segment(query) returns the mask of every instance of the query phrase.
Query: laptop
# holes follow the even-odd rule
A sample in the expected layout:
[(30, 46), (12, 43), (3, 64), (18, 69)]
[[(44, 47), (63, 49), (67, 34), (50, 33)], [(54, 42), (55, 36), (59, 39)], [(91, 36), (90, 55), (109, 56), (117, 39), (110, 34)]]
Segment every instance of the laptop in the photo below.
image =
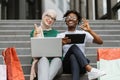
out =
[(61, 57), (62, 55), (62, 39), (60, 38), (53, 37), (39, 38), (32, 37), (31, 40), (31, 53), (32, 57), (45, 57), (43, 56), (48, 57)]
[(65, 37), (69, 37), (67, 38), (71, 39), (71, 42), (67, 44), (80, 44), (84, 43), (85, 38), (86, 34), (66, 34)]

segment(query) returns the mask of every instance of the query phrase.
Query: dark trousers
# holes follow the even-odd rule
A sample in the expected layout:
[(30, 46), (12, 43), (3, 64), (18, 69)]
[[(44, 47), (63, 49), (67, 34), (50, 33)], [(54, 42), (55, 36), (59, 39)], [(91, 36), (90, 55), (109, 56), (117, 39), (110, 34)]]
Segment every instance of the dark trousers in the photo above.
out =
[(69, 48), (69, 49), (65, 56), (63, 60), (63, 69), (64, 73), (72, 73), (72, 75), (73, 79), (71, 80), (80, 80), (80, 74), (82, 74), (86, 73), (85, 67), (88, 63), (89, 65), (89, 60), (85, 57), (83, 53), (78, 47), (79, 46), (73, 45)]

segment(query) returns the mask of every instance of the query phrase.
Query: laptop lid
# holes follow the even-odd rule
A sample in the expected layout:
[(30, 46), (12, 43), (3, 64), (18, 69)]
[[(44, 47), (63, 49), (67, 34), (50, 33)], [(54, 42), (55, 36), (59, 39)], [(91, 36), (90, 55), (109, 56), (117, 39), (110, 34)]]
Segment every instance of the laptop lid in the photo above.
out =
[(71, 39), (71, 43), (67, 43), (70, 44), (80, 44), (84, 43), (85, 37), (86, 34), (66, 34), (65, 37), (69, 37), (67, 38)]
[(32, 57), (44, 57), (42, 56), (49, 57), (61, 57), (62, 55), (62, 39), (60, 38), (50, 37), (42, 38), (38, 38), (32, 37), (31, 40), (31, 51)]

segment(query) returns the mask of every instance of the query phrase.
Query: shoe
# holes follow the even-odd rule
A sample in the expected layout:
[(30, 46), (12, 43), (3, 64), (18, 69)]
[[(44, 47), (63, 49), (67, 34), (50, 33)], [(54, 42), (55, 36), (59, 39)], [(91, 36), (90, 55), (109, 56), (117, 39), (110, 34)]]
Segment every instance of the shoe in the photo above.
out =
[(90, 72), (88, 72), (88, 79), (90, 80), (98, 78), (105, 75), (107, 74), (103, 71), (99, 70), (95, 68), (92, 68)]

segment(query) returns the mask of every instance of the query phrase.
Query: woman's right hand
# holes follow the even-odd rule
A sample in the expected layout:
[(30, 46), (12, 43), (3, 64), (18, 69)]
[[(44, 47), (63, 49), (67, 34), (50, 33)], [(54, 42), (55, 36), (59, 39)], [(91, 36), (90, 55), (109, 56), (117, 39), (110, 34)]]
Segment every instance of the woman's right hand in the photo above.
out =
[(36, 76), (36, 69), (35, 71), (36, 64), (38, 61), (38, 59), (37, 58), (33, 58), (33, 60), (31, 68), (30, 76), (30, 80), (34, 80), (34, 79)]
[(71, 42), (71, 39), (67, 38), (69, 37), (65, 37), (63, 38), (62, 39), (62, 43), (63, 45), (67, 44)]
[(43, 32), (42, 28), (37, 26), (37, 24), (34, 24), (34, 37), (43, 37)]

